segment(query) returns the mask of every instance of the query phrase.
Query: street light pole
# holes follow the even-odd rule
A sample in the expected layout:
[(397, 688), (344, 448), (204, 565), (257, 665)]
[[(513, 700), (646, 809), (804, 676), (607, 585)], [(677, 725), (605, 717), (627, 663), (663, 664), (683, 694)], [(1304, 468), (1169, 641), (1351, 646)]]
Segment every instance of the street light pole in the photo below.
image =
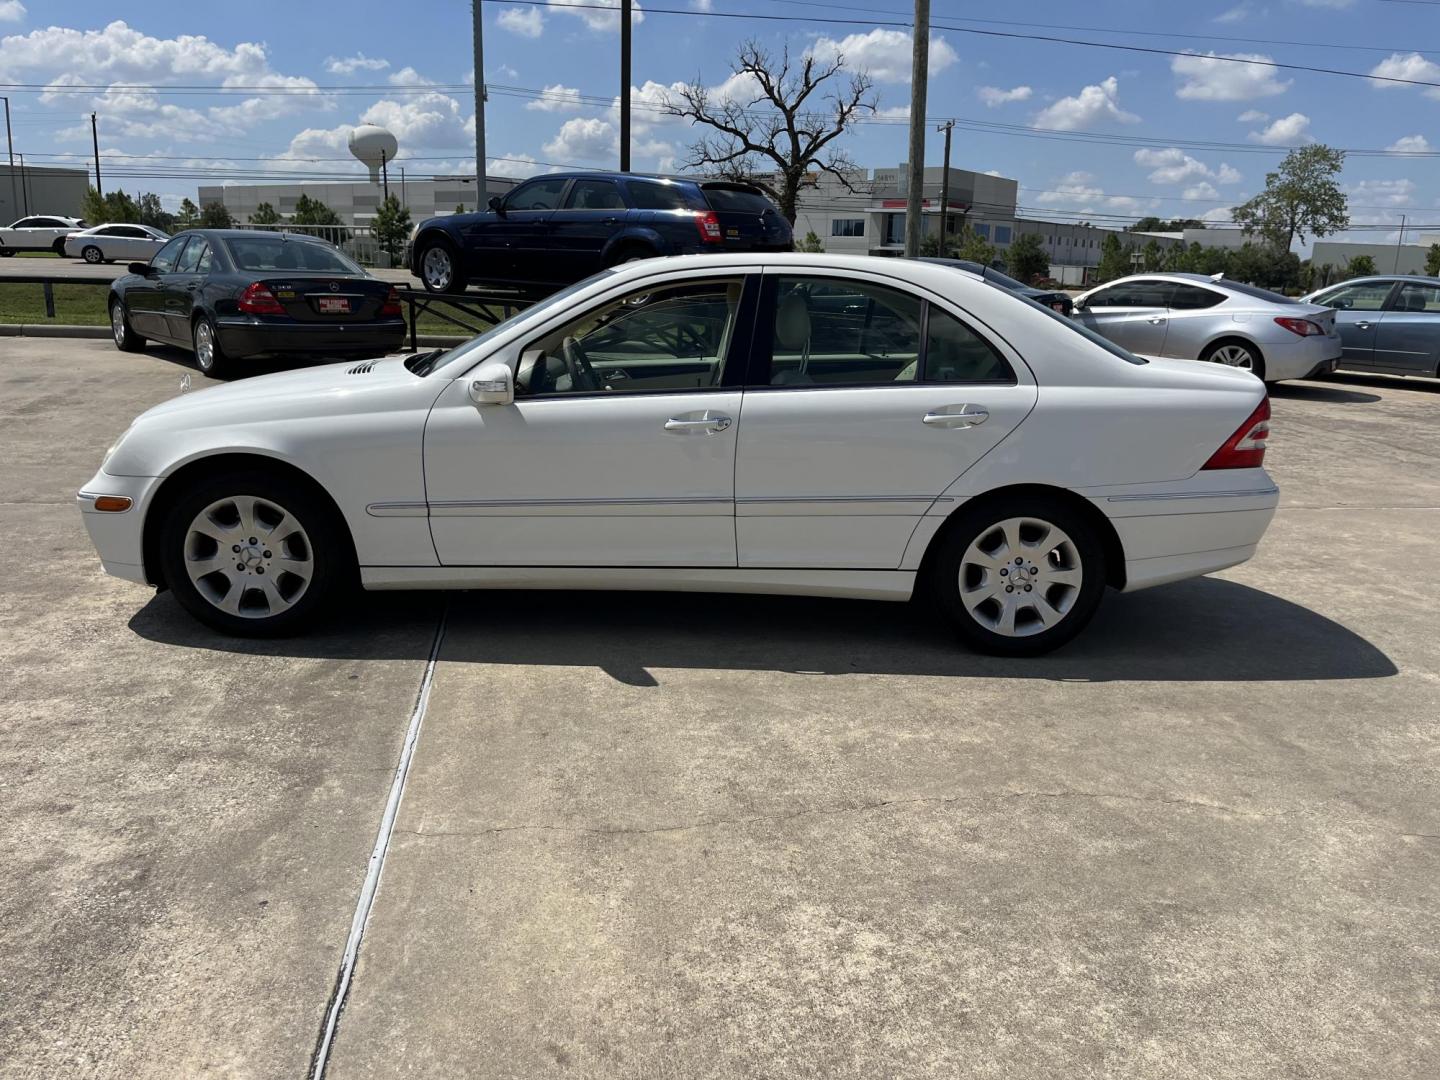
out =
[(1403, 236), (1406, 226), (1406, 215), (1402, 214), (1399, 234), (1396, 247), (1394, 266), (1393, 272), (1399, 274), (1399, 264), (1403, 240)]
[(929, 0), (914, 0), (914, 14), (908, 172), (904, 255), (911, 258), (919, 256), (923, 229), (922, 221), (924, 160), (925, 118), (928, 72), (929, 28)]
[(96, 187), (97, 194), (103, 198), (103, 189), (101, 180), (100, 161), (98, 146), (98, 130), (96, 113), (92, 112), (91, 118), (92, 124), (92, 143), (94, 151), (95, 161)]
[(486, 162), (485, 135), (485, 99), (483, 57), (483, 16), (481, 0), (472, 0), (475, 103), (476, 175), (477, 195), (477, 211), (482, 211), (487, 205), (485, 166)]
[(23, 213), (26, 217), (30, 213), (28, 205), (28, 191), (25, 172), (24, 157), (22, 153), (18, 155), (20, 166), (20, 189), (23, 202)]
[(955, 123), (952, 118), (936, 129), (945, 133), (941, 193), (941, 225), (939, 253), (941, 257), (948, 257), (949, 214), (949, 174), (950, 168), (952, 131)]
[(631, 165), (631, 103), (630, 98), (632, 26), (632, 0), (622, 0), (620, 30), (620, 66), (619, 139), (620, 171), (629, 172)]
[(4, 107), (6, 123), (7, 147), (9, 155), (10, 181), (12, 190), (11, 207), (12, 214), (18, 202), (16, 191), (15, 160), (11, 130), (9, 98), (5, 96), (0, 96), (0, 100), (4, 100)]
[(381, 150), (382, 180), (383, 199), (387, 202), (389, 197), (388, 186), (388, 172), (386, 151)]

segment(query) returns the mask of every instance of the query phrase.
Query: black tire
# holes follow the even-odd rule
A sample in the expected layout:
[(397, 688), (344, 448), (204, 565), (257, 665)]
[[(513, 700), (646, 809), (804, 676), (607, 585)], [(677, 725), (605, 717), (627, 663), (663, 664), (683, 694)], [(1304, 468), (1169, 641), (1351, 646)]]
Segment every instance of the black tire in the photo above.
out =
[(52, 243), (51, 249), (55, 255), (64, 258), (64, 250), (65, 238), (56, 238)]
[(463, 293), (468, 285), (468, 277), (464, 270), (460, 254), (450, 242), (442, 238), (422, 241), (415, 264), (417, 275), (426, 291), (441, 293)]
[[(180, 496), (165, 516), (160, 532), (160, 561), (165, 581), (181, 605), (199, 621), (223, 633), (245, 637), (275, 637), (298, 633), (324, 614), (354, 580), (355, 568), (348, 536), (333, 509), (307, 485), (285, 476), (274, 476), (258, 470), (236, 470), (205, 479)], [(250, 537), (234, 534), (241, 548), (235, 567), (246, 565), (247, 571), (232, 573), (229, 566), (193, 581), (186, 564), (210, 555), (229, 556), (223, 545), (191, 531), (191, 525), (204, 510), (238, 497), (255, 499), (257, 508), (252, 524), (258, 544), (249, 545)], [(298, 523), (303, 532), (271, 542), (260, 530), (276, 524), (276, 508)], [(269, 615), (264, 568), (270, 567), (270, 585), (293, 596), (289, 606)], [(309, 579), (298, 579), (276, 561), (309, 555)], [(238, 614), (225, 611), (218, 604), (238, 587)], [(212, 524), (234, 527), (241, 523), (223, 516), (209, 518)]]
[(113, 342), (120, 351), (137, 352), (143, 350), (147, 340), (133, 331), (123, 301), (117, 297), (111, 301), (110, 312)]
[(215, 325), (208, 315), (202, 314), (192, 321), (192, 348), (197, 368), (206, 376), (212, 378), (226, 378), (232, 373), (233, 363), (224, 353)]
[[(964, 642), (978, 651), (1001, 656), (1037, 656), (1061, 647), (1083, 630), (1097, 610), (1106, 585), (1105, 547), (1086, 516), (1057, 499), (1019, 495), (982, 501), (977, 507), (962, 509), (947, 526), (923, 584)], [(1025, 521), (1018, 529), (1022, 563), (1017, 567), (1008, 553), (989, 570), (965, 557), (973, 544), (982, 552), (1002, 552), (995, 539), (1005, 540), (1004, 522)], [(1002, 632), (1006, 605), (1011, 605), (1013, 633)], [(1057, 528), (1068, 542), (1052, 549), (1038, 546), (1056, 538)], [(1038, 601), (1059, 619), (1046, 628)], [(980, 597), (981, 590), (995, 594), (989, 599)], [(1078, 584), (1074, 583), (1076, 567), (1080, 571)]]
[[(1255, 345), (1242, 339), (1232, 338), (1217, 341), (1208, 346), (1198, 359), (1203, 362), (1224, 362), (1244, 370), (1249, 370), (1264, 382), (1265, 380), (1265, 366), (1263, 356)], [(1238, 363), (1217, 359), (1223, 350), (1237, 350), (1241, 350), (1249, 356), (1249, 361)]]
[(87, 245), (82, 249), (81, 256), (84, 262), (93, 265), (98, 265), (105, 261), (102, 252), (97, 246), (91, 245)]
[(0, 247), (0, 257), (8, 258), (15, 256), (15, 251), (12, 249)]

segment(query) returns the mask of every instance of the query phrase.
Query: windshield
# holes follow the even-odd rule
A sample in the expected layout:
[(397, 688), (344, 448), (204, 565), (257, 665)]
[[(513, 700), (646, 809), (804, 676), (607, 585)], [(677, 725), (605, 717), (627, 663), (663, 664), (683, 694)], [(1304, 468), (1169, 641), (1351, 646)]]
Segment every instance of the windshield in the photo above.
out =
[(614, 273), (614, 268), (608, 268), (550, 295), (493, 326), (488, 330), (440, 355), (424, 365), (423, 370), (415, 370), (416, 374), (424, 376), (467, 358), (477, 350), (483, 350), (488, 343), (502, 332), (507, 330), (519, 319), (526, 319), (562, 305), (572, 296), (597, 281)]
[(334, 247), (308, 240), (297, 240), (283, 236), (227, 238), (225, 244), (237, 268), (248, 271), (306, 271), (332, 274), (363, 275), (364, 271)]

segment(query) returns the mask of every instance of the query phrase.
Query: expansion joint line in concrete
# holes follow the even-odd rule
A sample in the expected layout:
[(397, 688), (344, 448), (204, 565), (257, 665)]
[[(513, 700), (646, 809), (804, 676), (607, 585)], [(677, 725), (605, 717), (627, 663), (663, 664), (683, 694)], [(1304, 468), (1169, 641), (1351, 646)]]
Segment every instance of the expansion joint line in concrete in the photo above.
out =
[(335, 985), (329, 1001), (310, 1069), (311, 1080), (322, 1080), (333, 1047), (340, 1015), (346, 1002), (363, 936), (378, 888), (383, 867), (426, 711), (445, 634), (448, 612), (448, 603), (441, 611), (436, 627), (431, 649), (394, 772), (393, 778), (352, 920)]

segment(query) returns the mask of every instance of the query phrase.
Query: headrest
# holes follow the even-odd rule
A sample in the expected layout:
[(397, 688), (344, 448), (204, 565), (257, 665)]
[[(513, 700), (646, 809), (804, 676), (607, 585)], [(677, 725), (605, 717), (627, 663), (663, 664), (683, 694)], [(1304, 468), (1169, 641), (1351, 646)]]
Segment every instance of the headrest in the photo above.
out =
[(787, 351), (798, 351), (804, 349), (810, 340), (811, 324), (807, 299), (802, 293), (792, 292), (785, 297), (779, 305), (776, 318), (775, 339), (780, 348)]

